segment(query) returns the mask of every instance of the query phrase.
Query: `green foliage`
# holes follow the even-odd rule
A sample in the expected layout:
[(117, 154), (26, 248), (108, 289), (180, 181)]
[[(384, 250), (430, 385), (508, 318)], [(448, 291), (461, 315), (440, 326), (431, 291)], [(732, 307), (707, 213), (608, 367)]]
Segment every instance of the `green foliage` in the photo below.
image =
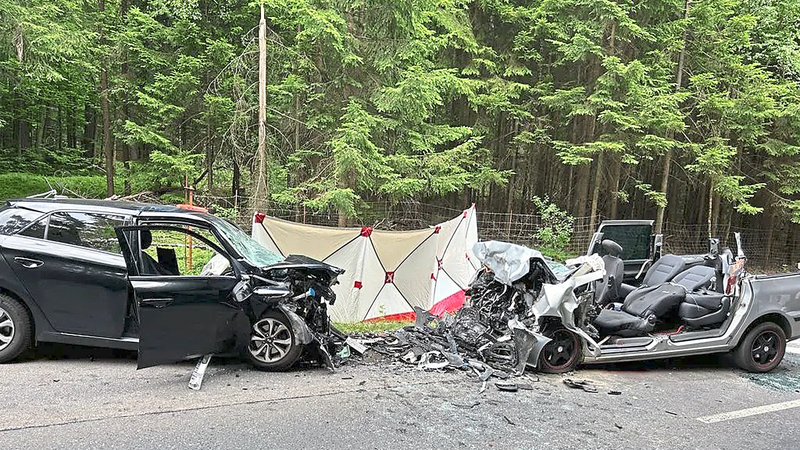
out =
[(26, 173), (5, 173), (0, 175), (0, 200), (26, 197), (47, 192), (54, 189), (59, 194), (75, 197), (96, 198), (105, 198), (106, 194), (105, 176), (79, 176), (57, 177), (48, 177)]
[(534, 238), (537, 242), (537, 248), (544, 254), (557, 259), (565, 255), (564, 250), (567, 245), (570, 241), (572, 233), (574, 229), (574, 218), (565, 211), (561, 210), (546, 197), (543, 199), (538, 197), (534, 197), (533, 202), (536, 209), (536, 213), (540, 216), (541, 224), (534, 234)]
[(370, 333), (391, 332), (413, 324), (413, 322), (407, 321), (371, 321), (369, 322), (341, 323), (337, 322), (333, 324), (337, 329), (344, 333)]
[[(267, 140), (270, 199), (276, 203), (357, 216), (374, 200), (452, 202), (476, 200), (487, 209), (525, 211), (559, 205), (578, 215), (591, 203), (599, 216), (620, 205), (617, 215), (652, 215), (658, 207), (701, 220), (708, 208), (691, 200), (711, 194), (721, 199), (713, 220), (741, 221), (768, 208), (771, 217), (800, 221), (800, 1), (692, 0), (684, 18), (685, 1), (588, 1), (511, 2), (496, 0), (326, 2), (309, 0), (265, 1), (268, 32)], [(177, 200), (185, 176), (198, 181), (198, 191), (213, 196), (251, 195), (257, 166), (257, 3), (223, 0), (210, 5), (192, 1), (152, 0), (133, 2), (76, 3), (72, 0), (0, 1), (0, 171), (53, 176), (103, 176), (103, 95), (108, 94), (110, 136), (115, 156), (116, 190), (169, 192)], [(3, 186), (11, 193), (39, 193), (42, 182), (14, 178), (20, 186)], [(668, 154), (671, 168), (667, 192), (661, 192), (661, 179)], [(92, 196), (105, 196), (100, 183), (80, 187)], [(557, 250), (563, 240), (556, 231), (546, 238)], [(108, 73), (108, 91), (101, 91), (102, 73)]]

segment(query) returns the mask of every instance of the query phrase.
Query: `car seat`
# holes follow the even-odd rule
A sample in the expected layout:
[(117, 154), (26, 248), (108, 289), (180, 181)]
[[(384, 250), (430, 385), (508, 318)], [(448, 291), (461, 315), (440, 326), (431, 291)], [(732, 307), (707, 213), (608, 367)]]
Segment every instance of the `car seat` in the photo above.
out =
[[(671, 254), (667, 254), (658, 259), (649, 269), (646, 273), (639, 288), (653, 286), (670, 281), (678, 274), (683, 271), (685, 266), (683, 258), (679, 256)], [(623, 283), (621, 286), (621, 296), (626, 297), (638, 288), (624, 283)]]
[(621, 287), (624, 275), (624, 264), (620, 257), (624, 249), (616, 242), (609, 240), (604, 240), (600, 243), (606, 254), (602, 257), (606, 274), (596, 296), (600, 305), (605, 305), (609, 303), (617, 301), (621, 296)]
[(715, 278), (716, 272), (713, 268), (705, 266), (695, 266), (675, 276), (672, 282), (665, 282), (655, 286), (639, 288), (627, 296), (619, 311), (603, 309), (593, 323), (603, 335), (616, 335), (628, 337), (646, 334), (654, 329), (658, 320), (663, 319), (678, 308), (681, 303), (686, 299), (688, 293), (697, 291), (708, 287)]
[(151, 256), (144, 251), (152, 245), (152, 233), (148, 230), (142, 230), (140, 233), (140, 241), (142, 268), (142, 275), (176, 275), (165, 268)]

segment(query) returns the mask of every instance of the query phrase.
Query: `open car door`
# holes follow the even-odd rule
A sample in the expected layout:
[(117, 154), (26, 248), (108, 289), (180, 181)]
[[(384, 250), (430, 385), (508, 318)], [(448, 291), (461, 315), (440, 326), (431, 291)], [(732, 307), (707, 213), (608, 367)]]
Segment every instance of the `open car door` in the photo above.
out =
[(602, 222), (593, 236), (588, 248), (587, 255), (598, 253), (603, 257), (605, 253), (600, 243), (606, 239), (612, 240), (621, 246), (623, 250), (621, 258), (624, 264), (624, 283), (635, 285), (637, 276), (640, 272), (644, 273), (652, 262), (660, 257), (662, 239), (661, 235), (653, 235), (653, 220), (610, 220)]
[[(116, 232), (128, 269), (128, 276), (137, 308), (140, 331), (138, 361), (138, 369), (175, 362), (201, 355), (234, 352), (247, 345), (250, 323), (245, 313), (233, 298), (232, 292), (239, 282), (237, 274), (207, 274), (181, 273), (177, 263), (159, 264), (145, 251), (152, 240), (153, 233), (158, 231), (179, 246), (187, 242), (218, 255), (228, 256), (220, 246), (190, 228), (179, 225), (154, 225), (146, 226), (117, 227)], [(158, 253), (170, 253), (170, 248), (157, 246)], [(172, 249), (171, 254), (174, 261), (176, 252)]]

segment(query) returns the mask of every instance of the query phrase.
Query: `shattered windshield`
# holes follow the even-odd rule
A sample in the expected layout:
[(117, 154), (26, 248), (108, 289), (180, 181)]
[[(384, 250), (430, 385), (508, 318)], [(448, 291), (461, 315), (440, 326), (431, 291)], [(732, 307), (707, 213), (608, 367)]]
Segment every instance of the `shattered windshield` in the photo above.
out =
[(218, 229), (245, 259), (254, 265), (261, 267), (272, 265), (284, 259), (280, 256), (275, 254), (260, 245), (242, 230), (238, 227), (224, 220), (216, 220), (215, 223)]
[(572, 273), (572, 269), (563, 264), (559, 262), (549, 258), (544, 258), (547, 265), (552, 271), (559, 281), (563, 281)]

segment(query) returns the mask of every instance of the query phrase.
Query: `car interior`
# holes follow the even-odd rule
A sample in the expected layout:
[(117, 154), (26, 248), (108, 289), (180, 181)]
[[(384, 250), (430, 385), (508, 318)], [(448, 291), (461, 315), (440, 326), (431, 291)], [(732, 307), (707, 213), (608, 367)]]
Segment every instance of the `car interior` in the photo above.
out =
[(631, 337), (646, 336), (650, 333), (678, 333), (684, 331), (719, 328), (728, 316), (731, 306), (732, 296), (724, 294), (721, 258), (730, 253), (727, 249), (722, 255), (713, 250), (688, 268), (683, 257), (670, 254), (662, 256), (651, 266), (642, 279), (641, 284), (636, 287), (622, 283), (622, 261), (619, 257), (622, 253), (621, 245), (605, 239), (601, 244), (604, 254), (603, 258), (607, 274), (597, 292), (596, 297), (602, 309), (593, 323), (603, 337)]
[(151, 230), (141, 230), (139, 236), (140, 242), (142, 275), (181, 275), (177, 263), (177, 257), (174, 248), (170, 248), (156, 247), (157, 260), (145, 251), (151, 247), (153, 238)]

